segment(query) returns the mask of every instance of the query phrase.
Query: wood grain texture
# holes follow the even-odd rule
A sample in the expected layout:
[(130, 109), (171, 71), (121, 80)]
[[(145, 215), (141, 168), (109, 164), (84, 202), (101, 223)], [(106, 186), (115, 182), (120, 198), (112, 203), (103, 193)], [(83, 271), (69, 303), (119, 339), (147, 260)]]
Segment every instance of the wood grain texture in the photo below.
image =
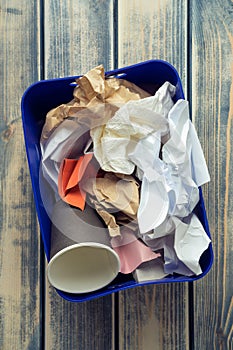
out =
[(0, 301), (0, 348), (4, 350), (13, 349), (41, 349), (41, 305), (39, 281), (40, 275), (40, 243), (28, 169), (26, 158), (21, 121), (20, 100), (25, 89), (33, 82), (39, 79), (38, 67), (39, 63), (39, 30), (38, 26), (39, 16), (39, 2), (21, 1), (8, 1), (2, 0), (0, 7), (0, 38), (1, 44), (0, 67), (0, 157), (1, 161), (0, 174)]
[(94, 1), (88, 0), (80, 0), (54, 1), (50, 0), (45, 2), (45, 16), (44, 20), (45, 26), (45, 74), (46, 78), (84, 74), (87, 71), (97, 65), (103, 63), (106, 69), (111, 69), (113, 62), (113, 0), (107, 0)]
[[(170, 62), (176, 67), (181, 76), (184, 89), (186, 89), (187, 65), (187, 53), (186, 49), (187, 35), (187, 12), (186, 1), (168, 1), (120, 0), (118, 14), (119, 21), (118, 38), (118, 65), (122, 66), (150, 59), (162, 59)], [(187, 284), (174, 284), (142, 287), (119, 293), (119, 348), (129, 350), (172, 349), (189, 349), (189, 329), (188, 288)]]
[(151, 286), (140, 287), (120, 293), (119, 302), (119, 349), (131, 350), (136, 349), (160, 350), (163, 349), (189, 349), (188, 316), (188, 290), (184, 285), (176, 284), (169, 285)]
[(105, 297), (82, 303), (72, 303), (61, 299), (57, 294), (52, 287), (47, 285), (46, 300), (46, 311), (45, 330), (46, 334), (45, 343), (45, 349), (53, 350), (57, 349), (68, 350), (73, 349), (81, 350), (85, 349), (89, 350), (102, 349), (114, 349), (114, 319), (111, 318), (115, 315), (113, 310), (114, 304), (111, 299), (113, 297)]
[[(231, 198), (233, 191), (232, 129), (233, 113), (233, 3), (229, 0), (117, 0), (70, 0), (64, 1), (54, 0), (38, 1), (0, 0), (0, 35), (1, 43), (0, 66), (0, 241), (0, 349), (92, 350), (162, 350), (213, 350), (229, 350), (233, 348), (232, 334), (233, 315), (232, 278), (233, 202)], [(31, 83), (40, 79), (40, 68), (46, 78), (81, 74), (101, 62), (107, 70), (116, 65), (120, 67), (152, 58), (165, 59), (175, 66), (181, 76), (183, 85), (192, 102), (192, 114), (211, 174), (211, 183), (204, 186), (204, 195), (213, 242), (215, 257), (213, 268), (205, 278), (194, 283), (193, 308), (189, 308), (192, 304), (192, 297), (186, 284), (176, 284), (140, 287), (124, 291), (117, 294), (79, 304), (64, 301), (47, 282), (41, 259), (41, 247), (24, 146), (21, 121), (20, 102), (23, 92)], [(40, 52), (40, 43), (44, 49)]]
[(233, 3), (229, 1), (192, 1), (192, 66), (192, 94), (193, 118), (198, 131), (199, 137), (203, 146), (211, 175), (211, 183), (205, 187), (204, 195), (206, 199), (208, 218), (213, 239), (214, 253), (214, 267), (205, 279), (201, 280), (195, 284), (194, 293), (194, 349), (211, 349), (222, 350), (233, 348), (233, 291), (232, 276), (233, 254), (233, 220), (232, 216), (233, 208), (232, 196), (233, 192), (233, 160), (232, 156), (233, 138), (233, 12)]
[(161, 59), (166, 60), (176, 67), (181, 78), (184, 89), (186, 89), (187, 71), (186, 57), (187, 53), (187, 5), (185, 0), (148, 0), (145, 2), (142, 0), (119, 0), (118, 21), (118, 63), (119, 67), (151, 59)]
[[(79, 75), (85, 73), (96, 65), (103, 63), (106, 70), (113, 68), (113, 2), (109, 0), (94, 1), (90, 0), (66, 1), (56, 1), (52, 0), (45, 3), (45, 78), (73, 75)], [(73, 304), (65, 301), (60, 297), (56, 293), (52, 288), (46, 285), (46, 291), (45, 298), (46, 302), (45, 313), (45, 345), (46, 349), (53, 350), (88, 349), (86, 350), (107, 349), (109, 350), (114, 348), (114, 314), (111, 309), (114, 309), (114, 297), (109, 296), (80, 304)]]

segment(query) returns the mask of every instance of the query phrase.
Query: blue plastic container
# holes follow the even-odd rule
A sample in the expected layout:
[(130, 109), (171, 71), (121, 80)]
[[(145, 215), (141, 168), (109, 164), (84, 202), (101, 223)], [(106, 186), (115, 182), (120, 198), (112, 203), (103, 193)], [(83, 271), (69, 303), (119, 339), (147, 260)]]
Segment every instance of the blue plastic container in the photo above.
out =
[[(39, 167), (41, 159), (40, 142), (40, 136), (47, 112), (51, 109), (61, 104), (70, 101), (73, 97), (72, 93), (74, 88), (71, 84), (77, 76), (71, 77), (40, 81), (30, 86), (25, 92), (22, 99), (22, 117), (26, 150), (29, 166), (36, 208), (39, 221), (42, 238), (47, 259), (49, 260), (51, 222), (44, 208), (39, 189)], [(151, 93), (154, 93), (157, 87), (168, 81), (177, 87), (174, 103), (180, 98), (184, 98), (184, 95), (180, 78), (174, 67), (165, 61), (157, 60), (152, 60), (108, 72), (105, 75), (112, 76), (118, 76), (132, 82)], [(119, 274), (115, 280), (109, 285), (99, 290), (85, 294), (70, 294), (57, 290), (58, 294), (67, 300), (75, 302), (80, 302), (92, 299), (125, 289), (150, 284), (158, 284), (176, 282), (190, 282), (202, 278), (210, 270), (213, 260), (213, 254), (212, 245), (210, 244), (208, 249), (204, 252), (200, 260), (200, 264), (203, 272), (200, 276), (189, 277), (177, 275), (164, 278), (159, 280), (140, 283), (135, 282), (132, 275), (127, 275)], [(202, 193), (200, 188), (200, 200), (195, 211), (209, 237), (210, 235)]]

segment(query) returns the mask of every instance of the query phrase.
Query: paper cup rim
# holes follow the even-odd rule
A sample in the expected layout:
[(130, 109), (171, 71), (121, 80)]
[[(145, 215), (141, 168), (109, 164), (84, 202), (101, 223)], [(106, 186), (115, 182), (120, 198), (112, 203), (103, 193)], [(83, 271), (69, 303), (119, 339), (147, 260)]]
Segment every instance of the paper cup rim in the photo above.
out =
[[(110, 247), (101, 243), (93, 242), (84, 242), (80, 243), (76, 243), (62, 249), (58, 252), (49, 260), (47, 268), (47, 276), (49, 281), (51, 285), (60, 290), (64, 292), (75, 294), (82, 294), (92, 292), (100, 289), (106, 286), (114, 280), (119, 272), (120, 272), (120, 260), (118, 254)], [(100, 248), (106, 250), (112, 254), (115, 258), (115, 260), (117, 264), (115, 272), (113, 273), (113, 277), (109, 279), (104, 283), (95, 288), (88, 288), (84, 290), (86, 291), (75, 291), (69, 288), (62, 285), (58, 282), (56, 281), (52, 278), (50, 273), (51, 267), (56, 259), (61, 256), (65, 254), (67, 252), (73, 250), (77, 248), (81, 248), (83, 247), (87, 247)]]

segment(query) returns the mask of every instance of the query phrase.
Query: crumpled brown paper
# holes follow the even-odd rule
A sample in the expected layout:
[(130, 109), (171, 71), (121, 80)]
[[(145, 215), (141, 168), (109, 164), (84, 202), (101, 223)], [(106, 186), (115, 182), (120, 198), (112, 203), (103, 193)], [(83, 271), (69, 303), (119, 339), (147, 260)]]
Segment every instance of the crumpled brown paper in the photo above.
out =
[[(106, 224), (108, 228), (110, 236), (113, 237), (120, 236), (120, 225), (122, 222), (127, 223), (131, 223), (130, 227), (134, 228), (138, 226), (136, 224), (137, 218), (137, 212), (139, 204), (139, 185), (135, 179), (131, 176), (119, 174), (107, 173), (103, 177), (94, 179), (92, 177), (82, 184), (82, 189), (89, 193), (91, 203), (95, 206), (96, 210)], [(117, 220), (119, 215), (119, 221)]]
[(67, 117), (76, 117), (80, 119), (80, 122), (85, 123), (90, 129), (95, 126), (105, 123), (112, 117), (120, 106), (130, 100), (138, 100), (149, 96), (151, 95), (134, 84), (123, 79), (113, 78), (105, 79), (104, 69), (103, 65), (99, 65), (75, 81), (79, 84), (75, 88), (73, 94), (74, 98), (66, 104), (62, 104), (48, 112), (42, 132), (41, 137), (41, 142), (45, 141), (50, 135), (53, 130)]

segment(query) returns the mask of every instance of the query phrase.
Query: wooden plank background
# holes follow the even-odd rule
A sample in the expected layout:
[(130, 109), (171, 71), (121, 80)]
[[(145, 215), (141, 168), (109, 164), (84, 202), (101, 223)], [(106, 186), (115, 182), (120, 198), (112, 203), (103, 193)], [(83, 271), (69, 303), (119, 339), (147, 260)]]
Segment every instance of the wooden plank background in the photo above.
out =
[(205, 278), (194, 284), (194, 349), (212, 349), (221, 350), (233, 348), (233, 285), (232, 281), (233, 245), (233, 202), (231, 197), (233, 193), (233, 160), (232, 156), (233, 134), (233, 3), (228, 1), (193, 1), (190, 14), (192, 23), (192, 98), (193, 118), (204, 150), (209, 167), (212, 182), (205, 187), (205, 195), (210, 227), (213, 237), (215, 257), (213, 269)]
[[(165, 349), (170, 350), (175, 349), (186, 350), (189, 346), (189, 320), (188, 297), (188, 284), (173, 284), (171, 285), (162, 285), (141, 287), (136, 290), (133, 289), (119, 293), (119, 349)], [(123, 66), (146, 60), (153, 58), (158, 58), (166, 60), (172, 63), (178, 70), (182, 78), (184, 89), (186, 89), (187, 55), (187, 10), (185, 1), (181, 0), (177, 1), (147, 1), (147, 7), (144, 0), (128, 1), (120, 0), (118, 14), (119, 23), (118, 30), (118, 59), (119, 66)], [(176, 30), (179, 25), (179, 34)]]
[[(77, 75), (87, 71), (98, 64), (103, 63), (106, 69), (113, 69), (113, 5), (112, 1), (106, 0), (98, 1), (87, 0), (75, 1), (69, 0), (67, 1), (46, 1), (44, 11), (45, 49), (44, 53), (45, 71), (45, 78), (53, 78), (61, 76)], [(114, 305), (112, 296), (108, 296), (97, 300), (81, 304), (72, 304), (61, 299), (53, 289), (47, 285), (46, 279), (46, 290), (45, 299), (48, 305), (45, 309), (45, 323), (46, 327), (45, 338), (45, 348), (48, 349), (111, 349), (114, 345), (114, 316), (112, 312)], [(53, 19), (58, 17), (58, 22)], [(58, 46), (58, 50), (53, 49)]]
[(25, 89), (34, 81), (40, 79), (39, 73), (40, 61), (39, 43), (40, 31), (39, 20), (40, 16), (38, 3), (29, 1), (0, 1), (0, 39), (1, 43), (0, 66), (0, 104), (1, 108), (0, 121), (0, 157), (1, 161), (0, 176), (0, 281), (0, 349), (35, 349), (40, 348), (43, 325), (41, 321), (42, 301), (40, 296), (41, 278), (40, 242), (26, 158), (21, 123), (20, 100)]
[[(228, 0), (114, 0), (59, 0), (33, 1), (27, 0), (0, 0), (0, 37), (1, 41), (0, 68), (0, 111), (0, 187), (0, 348), (4, 350), (13, 349), (33, 349), (132, 350), (158, 350), (162, 349), (219, 350), (232, 349), (233, 300), (232, 295), (232, 250), (233, 168), (232, 155), (233, 83), (233, 3)], [(108, 70), (149, 59), (151, 58), (165, 59), (174, 65), (181, 76), (186, 95), (191, 103), (193, 120), (197, 128), (211, 174), (211, 183), (203, 188), (215, 255), (214, 266), (206, 277), (192, 284), (180, 284), (140, 287), (80, 304), (70, 303), (61, 299), (47, 283), (43, 251), (40, 241), (25, 153), (21, 123), (20, 99), (27, 86), (40, 79), (81, 74), (101, 62)]]

